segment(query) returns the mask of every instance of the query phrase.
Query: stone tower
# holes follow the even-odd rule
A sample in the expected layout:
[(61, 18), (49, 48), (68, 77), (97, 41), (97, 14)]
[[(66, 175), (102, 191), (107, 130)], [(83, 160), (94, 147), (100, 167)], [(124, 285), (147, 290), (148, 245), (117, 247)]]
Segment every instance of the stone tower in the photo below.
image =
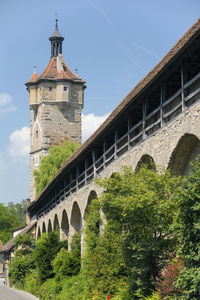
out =
[(62, 51), (62, 43), (64, 39), (58, 31), (58, 20), (56, 19), (55, 31), (49, 39), (51, 43), (51, 55), (50, 60), (47, 66), (40, 76), (38, 76), (35, 69), (31, 79), (25, 84), (29, 93), (30, 121), (30, 198), (32, 202), (35, 198), (35, 192), (33, 171), (38, 168), (42, 156), (46, 155), (49, 147), (56, 145), (67, 139), (81, 143), (81, 114), (84, 103), (84, 96), (85, 82), (70, 70), (63, 60)]

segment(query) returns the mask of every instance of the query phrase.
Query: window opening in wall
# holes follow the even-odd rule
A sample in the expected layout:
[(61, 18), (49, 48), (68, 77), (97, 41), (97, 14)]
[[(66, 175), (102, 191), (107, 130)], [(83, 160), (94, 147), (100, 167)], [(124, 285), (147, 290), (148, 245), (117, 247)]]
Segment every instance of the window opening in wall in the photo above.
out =
[(37, 154), (35, 157), (35, 166), (39, 166), (39, 158)]
[(76, 177), (76, 167), (74, 167), (71, 171), (71, 177), (73, 181)]
[(63, 89), (63, 91), (67, 91), (68, 87), (66, 86), (64, 86)]
[(186, 74), (185, 78), (186, 82), (190, 81), (191, 79), (197, 75), (200, 71), (200, 51), (199, 49), (195, 49), (197, 50), (193, 51), (187, 59), (185, 59), (185, 62), (184, 62)]
[(161, 94), (161, 87), (156, 87), (158, 88), (153, 91), (149, 93), (147, 93), (147, 102), (146, 113), (147, 115), (154, 111), (156, 108), (160, 106)]
[(98, 143), (95, 148), (95, 159), (98, 160), (103, 154), (103, 141), (102, 141)]
[(92, 153), (91, 151), (90, 153), (88, 153), (86, 157), (87, 157), (86, 160), (86, 164), (88, 169), (91, 165), (92, 167), (93, 162)]
[(38, 139), (38, 130), (36, 130), (36, 139)]
[(121, 116), (117, 121), (116, 127), (117, 133), (117, 137), (118, 139), (125, 135), (128, 131), (128, 113), (126, 113), (125, 116)]
[(35, 109), (34, 112), (34, 121), (36, 121), (37, 115), (37, 111), (39, 110)]
[(142, 121), (143, 117), (143, 98), (139, 98), (141, 99), (137, 99), (133, 105), (133, 106), (130, 113), (130, 128), (131, 128), (141, 121)]
[(165, 90), (166, 96), (164, 100), (167, 100), (177, 92), (181, 87), (181, 72), (180, 68), (178, 69), (176, 69), (173, 73), (169, 75), (165, 82), (166, 86), (165, 85)]
[(52, 91), (52, 87), (49, 87), (49, 91), (51, 92)]
[(113, 130), (108, 133), (105, 138), (105, 150), (108, 150), (115, 142), (115, 131), (113, 127)]
[(83, 160), (79, 162), (78, 166), (79, 174), (83, 173), (85, 170), (85, 159), (83, 159)]

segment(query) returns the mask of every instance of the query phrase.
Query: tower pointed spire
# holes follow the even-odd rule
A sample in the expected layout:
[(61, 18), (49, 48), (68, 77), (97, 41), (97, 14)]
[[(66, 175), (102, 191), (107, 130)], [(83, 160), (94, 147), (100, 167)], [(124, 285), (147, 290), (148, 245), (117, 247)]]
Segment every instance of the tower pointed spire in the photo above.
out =
[(53, 34), (51, 35), (49, 39), (51, 43), (51, 57), (56, 57), (60, 54), (62, 54), (62, 42), (64, 39), (64, 37), (59, 33), (58, 28), (58, 19), (56, 18), (55, 30)]

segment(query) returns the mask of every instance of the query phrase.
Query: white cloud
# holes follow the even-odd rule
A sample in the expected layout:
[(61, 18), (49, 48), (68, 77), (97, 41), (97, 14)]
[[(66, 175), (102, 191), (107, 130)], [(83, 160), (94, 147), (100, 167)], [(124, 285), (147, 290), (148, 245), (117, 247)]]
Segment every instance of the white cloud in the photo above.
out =
[(105, 120), (108, 117), (109, 113), (102, 116), (97, 116), (93, 114), (95, 113), (91, 113), (87, 115), (82, 114), (82, 135), (83, 141), (84, 141), (90, 137), (98, 128)]
[(10, 144), (8, 150), (11, 157), (16, 158), (28, 158), (28, 157), (30, 150), (30, 128), (26, 127), (23, 127), (22, 129), (16, 130), (9, 136)]
[(13, 99), (10, 94), (6, 93), (0, 93), (0, 113), (5, 113), (9, 112), (16, 111), (16, 109), (17, 109), (13, 103)]

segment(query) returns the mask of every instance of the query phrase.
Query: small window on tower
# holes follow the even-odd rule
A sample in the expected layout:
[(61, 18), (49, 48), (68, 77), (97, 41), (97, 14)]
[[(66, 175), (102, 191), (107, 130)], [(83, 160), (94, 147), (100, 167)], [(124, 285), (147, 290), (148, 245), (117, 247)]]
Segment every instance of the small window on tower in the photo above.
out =
[(68, 86), (64, 86), (63, 89), (65, 91), (67, 91), (68, 88), (66, 87)]
[(38, 130), (36, 130), (36, 139), (38, 139)]
[(49, 87), (49, 91), (51, 92), (52, 91), (52, 87)]
[(39, 158), (36, 154), (35, 159), (35, 166), (39, 166)]

